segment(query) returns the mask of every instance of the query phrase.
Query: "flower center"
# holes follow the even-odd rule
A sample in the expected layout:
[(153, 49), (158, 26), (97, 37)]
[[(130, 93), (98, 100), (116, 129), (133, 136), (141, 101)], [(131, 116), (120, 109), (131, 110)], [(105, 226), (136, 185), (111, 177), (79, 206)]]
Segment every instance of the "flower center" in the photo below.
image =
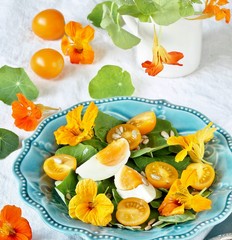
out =
[(13, 236), (17, 233), (15, 231), (11, 226), (11, 225), (6, 222), (5, 222), (0, 229), (0, 236), (6, 237), (7, 236)]

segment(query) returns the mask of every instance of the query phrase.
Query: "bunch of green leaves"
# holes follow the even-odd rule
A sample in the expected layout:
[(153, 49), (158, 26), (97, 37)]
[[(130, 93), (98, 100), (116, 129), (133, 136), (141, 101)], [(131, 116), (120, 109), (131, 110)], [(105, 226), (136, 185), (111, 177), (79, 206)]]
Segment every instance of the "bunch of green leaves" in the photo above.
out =
[(123, 49), (128, 49), (133, 47), (139, 43), (140, 39), (136, 36), (125, 30), (123, 16), (125, 15), (130, 16), (142, 22), (153, 22), (157, 24), (166, 26), (176, 22), (181, 18), (191, 16), (195, 14), (194, 4), (202, 4), (201, 0), (113, 0), (111, 1), (105, 1), (96, 5), (92, 11), (88, 16), (88, 18), (94, 26), (104, 29), (108, 33), (115, 45)]

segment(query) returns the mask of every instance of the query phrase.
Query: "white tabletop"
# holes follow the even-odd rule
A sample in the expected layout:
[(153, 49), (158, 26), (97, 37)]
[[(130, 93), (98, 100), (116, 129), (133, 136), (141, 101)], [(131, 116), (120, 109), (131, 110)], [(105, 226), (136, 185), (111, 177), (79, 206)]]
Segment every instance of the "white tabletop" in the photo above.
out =
[[(125, 51), (114, 46), (110, 40), (106, 32), (96, 29), (95, 37), (92, 43), (95, 53), (94, 63), (90, 65), (73, 65), (69, 62), (69, 58), (65, 56), (65, 67), (63, 73), (56, 79), (47, 81), (34, 74), (29, 65), (30, 59), (33, 53), (42, 48), (49, 47), (56, 49), (61, 52), (60, 41), (44, 41), (33, 34), (31, 27), (32, 18), (40, 11), (49, 8), (56, 8), (64, 14), (66, 22), (71, 20), (80, 22), (84, 25), (88, 25), (87, 16), (95, 5), (95, 1), (87, 0), (83, 1), (71, 0), (48, 0), (33, 1), (25, 0), (1, 0), (0, 13), (0, 66), (7, 65), (14, 67), (23, 67), (39, 90), (39, 97), (34, 102), (65, 109), (79, 102), (91, 99), (88, 92), (88, 83), (97, 73), (100, 68), (107, 64), (117, 65), (128, 71), (131, 75), (135, 89), (134, 96), (152, 99), (165, 99), (175, 104), (193, 108), (207, 116), (210, 120), (223, 128), (232, 135), (232, 45), (232, 25), (221, 22), (216, 22), (212, 19), (203, 22), (203, 40), (202, 59), (199, 67), (193, 74), (180, 78), (168, 78), (150, 77), (144, 73), (143, 69), (134, 62), (135, 56), (135, 49)], [(28, 219), (32, 228), (34, 240), (61, 240), (72, 239), (72, 237), (65, 236), (46, 225), (41, 219), (39, 214), (21, 199), (19, 193), (19, 186), (12, 169), (16, 158), (19, 153), (19, 149), (0, 162), (0, 208), (7, 204), (13, 204), (22, 208), (23, 216)], [(14, 121), (11, 115), (11, 107), (0, 101), (0, 127), (14, 131), (20, 138), (20, 142), (32, 134), (14, 127)]]

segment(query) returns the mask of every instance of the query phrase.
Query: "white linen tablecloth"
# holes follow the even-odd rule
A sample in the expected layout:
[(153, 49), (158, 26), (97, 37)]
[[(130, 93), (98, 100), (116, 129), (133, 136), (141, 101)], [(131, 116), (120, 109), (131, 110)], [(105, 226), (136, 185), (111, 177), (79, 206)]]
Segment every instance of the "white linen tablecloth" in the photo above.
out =
[[(56, 79), (48, 81), (37, 76), (31, 69), (29, 65), (30, 59), (33, 53), (42, 48), (49, 47), (56, 49), (61, 52), (60, 41), (45, 41), (34, 35), (31, 28), (32, 18), (40, 11), (49, 8), (56, 8), (64, 14), (66, 22), (73, 20), (88, 25), (87, 16), (95, 5), (95, 1), (91, 0), (48, 0), (31, 1), (27, 0), (0, 0), (0, 66), (7, 65), (14, 67), (23, 67), (31, 79), (38, 88), (40, 93), (35, 102), (49, 106), (58, 107), (65, 109), (79, 102), (91, 99), (88, 92), (88, 83), (97, 73), (100, 68), (107, 64), (117, 65), (128, 71), (131, 75), (135, 89), (134, 96), (155, 99), (166, 99), (172, 103), (196, 109), (207, 116), (210, 120), (223, 128), (232, 135), (232, 25), (221, 22), (216, 23), (213, 19), (205, 20), (203, 24), (203, 46), (201, 63), (197, 71), (185, 77), (179, 78), (169, 78), (149, 77), (135, 62), (135, 50), (121, 50), (113, 45), (106, 32), (96, 29), (95, 36), (92, 45), (95, 52), (95, 59), (93, 65), (73, 65), (69, 62), (69, 58), (65, 56), (65, 68), (62, 74)], [(28, 219), (33, 231), (33, 240), (69, 240), (73, 238), (56, 231), (48, 226), (41, 220), (40, 215), (20, 198), (18, 182), (13, 173), (13, 165), (20, 150), (20, 148), (5, 159), (0, 161), (0, 208), (7, 204), (13, 204), (22, 208), (23, 216)], [(15, 132), (20, 137), (20, 141), (30, 136), (33, 132), (26, 132), (15, 127), (13, 118), (11, 116), (11, 107), (0, 101), (0, 128), (5, 128)]]

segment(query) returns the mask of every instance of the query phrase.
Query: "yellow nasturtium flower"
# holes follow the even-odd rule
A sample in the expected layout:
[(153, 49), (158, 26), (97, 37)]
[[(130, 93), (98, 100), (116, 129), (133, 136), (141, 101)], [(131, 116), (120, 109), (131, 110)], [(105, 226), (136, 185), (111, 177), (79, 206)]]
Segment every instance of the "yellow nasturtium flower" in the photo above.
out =
[(95, 102), (91, 102), (86, 111), (83, 117), (83, 119), (81, 115), (83, 109), (83, 105), (81, 105), (76, 108), (68, 113), (66, 117), (67, 123), (65, 126), (62, 126), (57, 129), (54, 133), (56, 140), (57, 144), (60, 144), (74, 146), (81, 142), (92, 138), (94, 134), (93, 129), (94, 123), (98, 113), (98, 107), (93, 103)]
[(202, 129), (197, 131), (196, 133), (185, 136), (173, 136), (169, 137), (167, 141), (168, 145), (178, 145), (182, 147), (182, 150), (177, 154), (175, 158), (176, 162), (183, 161), (185, 157), (186, 157), (188, 153), (189, 155), (194, 162), (199, 162), (204, 161), (203, 156), (204, 158), (205, 147), (205, 143), (206, 143), (211, 140), (214, 136), (214, 131), (215, 133), (216, 129), (211, 127), (213, 123), (211, 121), (206, 127)]
[(90, 223), (97, 226), (106, 226), (110, 222), (112, 218), (111, 214), (113, 213), (114, 207), (111, 201), (106, 195), (102, 193), (97, 195), (97, 183), (90, 179), (84, 179), (79, 181), (76, 187), (75, 192), (76, 190), (76, 195), (70, 200), (69, 205), (69, 214), (71, 218), (76, 218), (86, 223)]
[(197, 174), (196, 170), (185, 170), (182, 172), (181, 179), (177, 179), (172, 185), (168, 193), (158, 209), (160, 215), (165, 216), (184, 214), (185, 209), (192, 209), (196, 212), (204, 211), (205, 210), (209, 210), (211, 207), (211, 200), (201, 196), (200, 194), (193, 195), (189, 192), (188, 187), (193, 184), (196, 180), (197, 178)]

